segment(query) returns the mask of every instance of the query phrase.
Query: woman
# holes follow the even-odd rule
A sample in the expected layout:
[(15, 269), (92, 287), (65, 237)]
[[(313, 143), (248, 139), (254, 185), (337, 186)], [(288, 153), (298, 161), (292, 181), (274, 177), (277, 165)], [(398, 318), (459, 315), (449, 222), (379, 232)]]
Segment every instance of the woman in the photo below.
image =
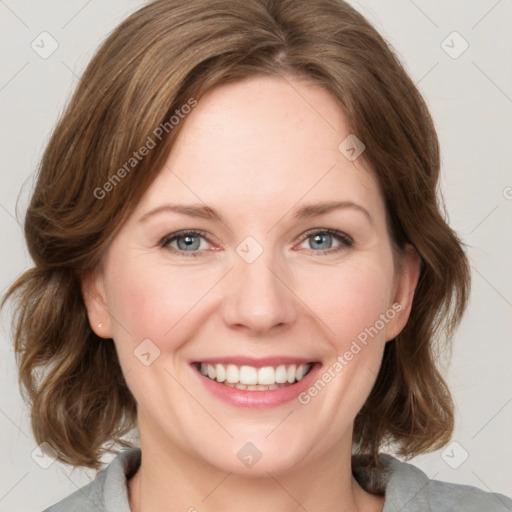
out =
[(452, 335), (466, 306), (470, 271), (460, 241), (441, 216), (436, 191), (439, 168), (438, 142), (426, 104), (385, 42), (359, 13), (339, 0), (312, 1), (157, 0), (132, 15), (113, 32), (90, 63), (45, 152), (26, 220), (26, 238), (35, 266), (16, 281), (6, 295), (16, 300), (18, 314), (15, 341), (22, 383), (31, 401), (34, 436), (69, 465), (99, 468), (101, 455), (137, 426), (141, 447), (123, 451), (91, 484), (48, 510), (158, 511), (163, 510), (483, 510), (510, 510), (511, 499), (467, 486), (431, 481), (419, 470), (383, 453), (384, 449), (409, 457), (446, 445), (453, 431), (453, 403), (436, 365), (433, 344), (438, 334)]

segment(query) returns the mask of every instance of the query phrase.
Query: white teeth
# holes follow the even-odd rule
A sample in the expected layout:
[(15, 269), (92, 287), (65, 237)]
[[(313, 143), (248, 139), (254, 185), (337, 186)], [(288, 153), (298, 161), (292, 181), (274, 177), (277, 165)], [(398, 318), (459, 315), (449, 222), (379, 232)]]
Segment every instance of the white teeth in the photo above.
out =
[(281, 365), (276, 368), (275, 373), (275, 382), (278, 383), (283, 383), (287, 382), (287, 372), (286, 367), (285, 365)]
[(288, 367), (287, 374), (287, 380), (289, 383), (293, 383), (295, 381), (296, 373), (296, 365), (290, 365), (292, 366)]
[(297, 381), (299, 381), (303, 378), (305, 374), (305, 370), (304, 365), (301, 365), (297, 368), (296, 373), (296, 377)]
[(221, 383), (225, 381), (226, 379), (226, 372), (224, 366), (220, 364), (217, 364), (215, 367), (216, 376), (216, 380)]
[(235, 365), (231, 364), (227, 366), (226, 371), (226, 379), (228, 383), (234, 383), (232, 384), (239, 382), (240, 375), (239, 368)]
[(280, 365), (276, 367), (268, 366), (258, 368), (247, 365), (238, 366), (233, 364), (224, 365), (219, 363), (214, 365), (210, 364), (200, 363), (200, 370), (201, 374), (220, 383), (239, 389), (255, 391), (262, 390), (277, 389), (283, 385), (293, 384), (303, 379), (311, 368), (311, 364), (291, 365)]
[(244, 365), (240, 367), (240, 376), (239, 383), (246, 385), (254, 385), (258, 383), (257, 369), (253, 367)]
[(276, 383), (274, 367), (268, 366), (264, 367), (258, 369), (257, 382), (262, 385), (270, 385)]

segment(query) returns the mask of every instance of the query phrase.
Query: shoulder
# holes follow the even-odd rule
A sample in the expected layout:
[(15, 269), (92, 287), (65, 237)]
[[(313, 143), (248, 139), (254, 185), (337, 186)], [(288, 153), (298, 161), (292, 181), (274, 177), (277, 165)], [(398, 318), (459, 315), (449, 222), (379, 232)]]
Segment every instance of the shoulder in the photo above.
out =
[(421, 470), (415, 466), (401, 461), (386, 454), (383, 458), (388, 468), (385, 496), (385, 504), (383, 512), (398, 510), (403, 512), (410, 511), (430, 510), (438, 512), (446, 512), (456, 510), (467, 512), (480, 512), (484, 510), (488, 512), (512, 512), (512, 499), (502, 494), (484, 491), (474, 486), (450, 483), (431, 479)]
[(134, 448), (120, 453), (105, 469), (99, 472), (93, 481), (44, 511), (45, 512), (68, 512), (72, 510), (76, 512), (89, 512), (93, 510), (97, 512), (130, 512), (127, 484), (127, 478), (135, 472), (140, 464), (140, 449)]

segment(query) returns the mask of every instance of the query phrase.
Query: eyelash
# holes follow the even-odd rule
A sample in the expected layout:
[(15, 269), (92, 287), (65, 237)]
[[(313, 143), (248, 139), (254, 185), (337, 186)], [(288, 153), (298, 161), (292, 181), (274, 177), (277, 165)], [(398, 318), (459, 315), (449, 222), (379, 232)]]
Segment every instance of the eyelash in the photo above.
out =
[[(327, 234), (332, 236), (342, 243), (339, 248), (320, 251), (315, 251), (311, 249), (315, 254), (324, 255), (335, 254), (353, 245), (353, 240), (347, 235), (339, 231), (328, 229), (320, 229), (316, 228), (308, 231), (301, 238), (300, 243), (317, 234)], [(204, 231), (198, 230), (186, 230), (167, 235), (158, 243), (161, 247), (169, 250), (174, 253), (187, 257), (199, 257), (202, 251), (198, 250), (192, 251), (183, 251), (169, 246), (169, 244), (179, 238), (189, 235), (202, 237), (210, 243), (211, 243)]]

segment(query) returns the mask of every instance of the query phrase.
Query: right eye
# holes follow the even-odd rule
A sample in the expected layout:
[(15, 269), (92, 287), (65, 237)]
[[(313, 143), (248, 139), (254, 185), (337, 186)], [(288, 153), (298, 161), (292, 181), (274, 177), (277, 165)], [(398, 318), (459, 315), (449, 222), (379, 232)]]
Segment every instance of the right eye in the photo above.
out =
[(197, 230), (189, 230), (187, 231), (182, 231), (166, 235), (160, 242), (160, 246), (170, 250), (175, 253), (179, 254), (186, 257), (191, 256), (195, 257), (200, 256), (200, 253), (207, 249), (202, 247), (201, 240), (209, 242), (206, 236), (205, 232)]

